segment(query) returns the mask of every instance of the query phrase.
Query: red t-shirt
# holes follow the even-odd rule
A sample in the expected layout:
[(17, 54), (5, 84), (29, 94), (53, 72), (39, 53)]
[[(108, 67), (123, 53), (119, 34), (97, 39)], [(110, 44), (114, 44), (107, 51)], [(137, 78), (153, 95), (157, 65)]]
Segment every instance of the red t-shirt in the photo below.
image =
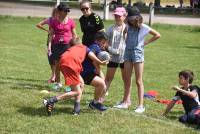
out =
[(66, 66), (70, 68), (74, 71), (80, 73), (82, 70), (82, 63), (84, 60), (86, 56), (86, 55), (89, 51), (89, 49), (85, 46), (81, 44), (80, 45), (76, 45), (70, 48), (61, 55), (60, 62), (60, 66)]

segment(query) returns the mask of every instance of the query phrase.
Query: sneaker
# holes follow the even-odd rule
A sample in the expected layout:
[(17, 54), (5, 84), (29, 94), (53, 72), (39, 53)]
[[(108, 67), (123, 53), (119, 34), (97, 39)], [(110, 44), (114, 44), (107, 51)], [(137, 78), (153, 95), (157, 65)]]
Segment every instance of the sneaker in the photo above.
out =
[(80, 110), (78, 111), (73, 110), (73, 115), (79, 115), (80, 114)]
[(135, 108), (137, 109), (133, 110), (137, 113), (139, 113), (139, 114), (144, 112), (145, 111), (145, 107), (143, 106), (139, 106)]
[(51, 116), (54, 105), (54, 103), (50, 103), (49, 100), (44, 99), (43, 102), (43, 103), (46, 107), (47, 112), (48, 116)]
[(64, 90), (64, 92), (70, 92), (71, 90), (71, 88), (69, 87), (65, 87)]
[(105, 94), (105, 96), (108, 96), (109, 95), (108, 90)]
[(51, 88), (55, 91), (59, 91), (61, 89), (62, 85), (61, 83), (58, 83), (54, 84), (55, 85)]
[(104, 111), (107, 110), (107, 106), (106, 108), (103, 104), (99, 103), (96, 103), (95, 105), (94, 101), (93, 101), (89, 103), (89, 107), (92, 109), (96, 109), (100, 111)]
[(112, 107), (115, 107), (113, 108), (124, 109), (128, 109), (129, 105), (126, 103), (121, 102), (116, 105)]

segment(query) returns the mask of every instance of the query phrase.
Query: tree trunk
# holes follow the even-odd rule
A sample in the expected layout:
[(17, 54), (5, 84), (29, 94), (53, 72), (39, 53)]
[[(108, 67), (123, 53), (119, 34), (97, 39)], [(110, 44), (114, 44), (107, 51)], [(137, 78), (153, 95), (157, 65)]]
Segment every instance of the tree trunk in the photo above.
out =
[(159, 7), (160, 7), (160, 0), (155, 0), (154, 5), (154, 6)]

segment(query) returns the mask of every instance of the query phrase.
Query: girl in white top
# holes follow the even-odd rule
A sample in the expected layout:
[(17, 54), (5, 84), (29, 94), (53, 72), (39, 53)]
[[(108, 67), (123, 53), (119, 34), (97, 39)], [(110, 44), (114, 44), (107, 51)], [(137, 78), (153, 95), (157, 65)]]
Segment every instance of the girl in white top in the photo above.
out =
[[(105, 81), (107, 88), (107, 92), (113, 79), (118, 66), (120, 66), (121, 70), (121, 73), (123, 81), (124, 81), (124, 59), (123, 57), (125, 49), (125, 36), (126, 36), (124, 31), (126, 26), (124, 22), (124, 21), (126, 17), (127, 13), (124, 7), (117, 7), (114, 12), (113, 14), (115, 19), (115, 23), (114, 25), (109, 27), (107, 31), (107, 34), (109, 38), (109, 45), (108, 50), (111, 56), (111, 58), (107, 66), (107, 71)], [(108, 95), (108, 92), (107, 93)]]

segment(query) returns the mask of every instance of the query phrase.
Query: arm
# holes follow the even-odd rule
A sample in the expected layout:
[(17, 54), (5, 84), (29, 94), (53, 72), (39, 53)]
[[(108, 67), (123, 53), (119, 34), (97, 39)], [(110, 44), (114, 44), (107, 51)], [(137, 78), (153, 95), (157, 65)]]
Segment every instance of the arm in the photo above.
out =
[(46, 22), (49, 20), (45, 19), (43, 20), (36, 25), (36, 27), (49, 33), (49, 30), (43, 27), (45, 24), (49, 24)]
[(96, 74), (100, 75), (98, 76), (101, 77), (103, 79), (105, 79), (105, 77), (103, 73), (99, 64), (95, 62), (93, 62), (94, 67), (95, 65), (96, 70)]
[(169, 113), (174, 106), (177, 100), (173, 100), (169, 103), (171, 104), (168, 104), (165, 110), (162, 115), (165, 116)]
[(160, 38), (161, 37), (160, 33), (153, 29), (152, 28), (149, 32), (149, 35), (150, 33), (153, 37), (152, 36), (149, 40), (145, 41), (144, 45), (146, 45)]
[(181, 92), (186, 95), (190, 97), (190, 98), (194, 98), (198, 95), (196, 91), (196, 90), (191, 91), (187, 91), (183, 89), (179, 88), (181, 87), (175, 86), (171, 88), (177, 91)]
[(76, 30), (74, 27), (72, 30), (72, 37), (75, 38), (77, 37)]
[(88, 55), (89, 58), (98, 64), (103, 65), (105, 65), (109, 62), (107, 61), (103, 61), (99, 60), (93, 52), (89, 52)]
[(50, 28), (50, 32), (48, 36), (48, 48), (47, 52), (49, 56), (52, 54), (51, 48), (52, 44), (51, 42), (53, 37), (53, 29)]

